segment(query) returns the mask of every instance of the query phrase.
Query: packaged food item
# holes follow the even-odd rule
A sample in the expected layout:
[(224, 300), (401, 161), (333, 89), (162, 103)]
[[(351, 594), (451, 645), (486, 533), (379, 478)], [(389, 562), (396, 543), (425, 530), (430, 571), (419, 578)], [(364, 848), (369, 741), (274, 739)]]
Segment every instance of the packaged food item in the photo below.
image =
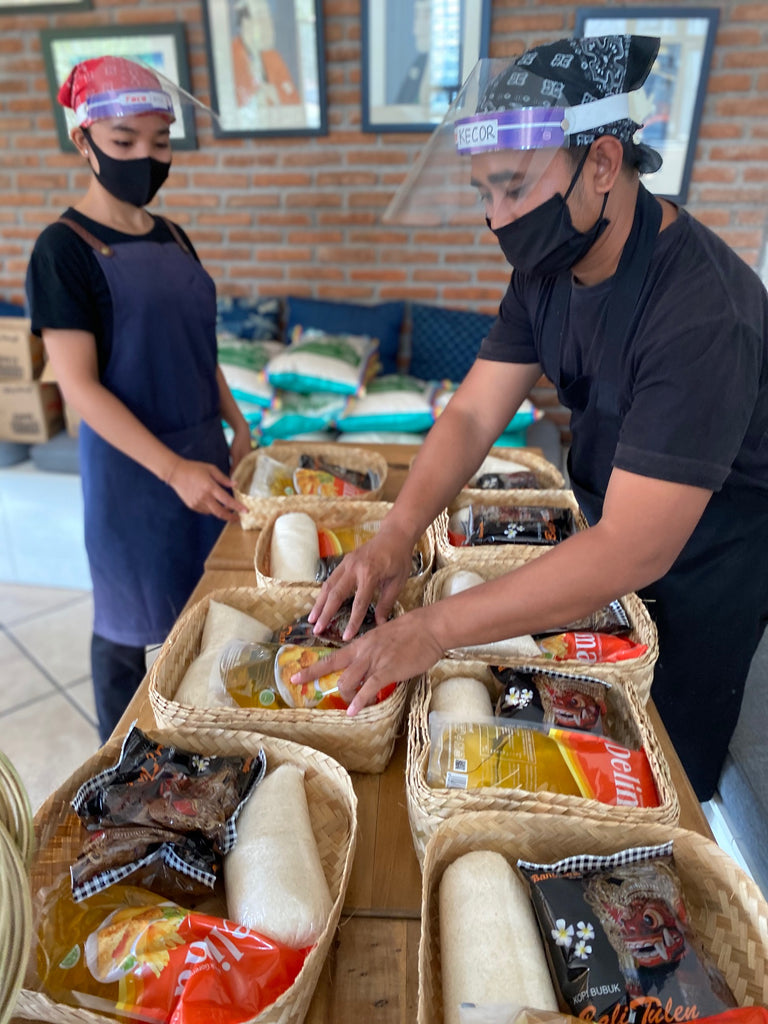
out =
[(372, 490), (379, 486), (380, 479), (378, 474), (370, 470), (364, 472), (352, 469), (352, 468), (331, 463), (319, 456), (304, 453), (299, 456), (298, 463), (300, 468), (313, 470), (328, 473), (342, 480), (362, 492)]
[(631, 624), (627, 613), (619, 600), (615, 600), (587, 616), (549, 632), (553, 633), (583, 631), (591, 631), (611, 634), (631, 630)]
[(439, 683), (433, 684), (430, 705), (430, 712), (441, 712), (458, 721), (470, 722), (493, 717), (494, 712), (489, 692), (482, 680), (472, 677), (454, 676), (445, 678)]
[(658, 799), (652, 773), (644, 750), (633, 751), (603, 737), (531, 723), (511, 723), (502, 719), (470, 723), (452, 721), (450, 716), (432, 712), (429, 717), (431, 747), (426, 784), (438, 788), (471, 789), (489, 787), (518, 788), (533, 792), (551, 792), (594, 799), (613, 806), (656, 807)]
[(496, 716), (500, 718), (534, 722), (601, 735), (605, 734), (604, 721), (607, 711), (607, 695), (610, 684), (597, 680), (572, 678), (550, 674), (529, 672), (505, 666), (491, 666), (491, 672), (504, 688), (496, 704)]
[(274, 578), (291, 582), (312, 581), (316, 577), (319, 554), (318, 530), (314, 519), (305, 512), (289, 512), (278, 516), (273, 523), (270, 545), (270, 573)]
[(538, 638), (536, 642), (544, 656), (556, 661), (575, 660), (591, 663), (613, 663), (639, 657), (648, 651), (647, 645), (636, 643), (624, 637), (596, 632), (569, 632)]
[[(287, 706), (296, 708), (345, 709), (348, 705), (339, 692), (337, 684), (342, 672), (322, 674), (321, 660), (333, 652), (334, 648), (322, 647), (309, 647), (293, 644), (286, 644), (279, 648), (275, 661), (275, 674), (276, 686)], [(317, 667), (318, 676), (309, 683), (295, 684), (291, 682), (291, 676), (301, 670), (310, 667)]]
[(260, 497), (290, 496), (297, 493), (294, 483), (291, 468), (261, 451), (257, 457), (255, 470), (249, 489), (249, 496)]
[(166, 1024), (244, 1024), (269, 1006), (295, 982), (310, 949), (294, 949), (227, 919), (187, 909), (146, 890), (119, 884), (75, 904), (65, 882), (47, 894), (39, 919), (37, 958), (39, 976), (45, 992), (58, 1003), (125, 1018)]
[(481, 506), (469, 505), (451, 515), (448, 530), (450, 543), (455, 546), (502, 544), (554, 545), (572, 534), (575, 528), (572, 512), (569, 508), (562, 508), (530, 506)]
[(446, 867), (439, 884), (440, 961), (445, 1024), (460, 1024), (460, 1005), (469, 1002), (485, 1005), (505, 1002), (512, 992), (524, 1004), (551, 1010), (557, 1009), (557, 999), (547, 964), (544, 949), (525, 883), (501, 854), (490, 850), (476, 850), (459, 857)]
[(512, 472), (482, 473), (477, 479), (473, 486), (479, 489), (492, 489), (496, 490), (509, 489), (536, 489), (539, 485), (534, 473), (527, 470)]
[(675, 1024), (718, 1014), (737, 1004), (725, 981), (700, 944), (689, 923), (689, 914), (672, 855), (672, 842), (657, 846), (628, 849), (609, 856), (576, 855), (548, 865), (518, 860), (518, 867), (530, 884), (533, 903), (563, 1004), (576, 1016), (590, 1020), (602, 1020), (625, 1024)]
[(293, 474), (293, 483), (296, 494), (311, 495), (330, 498), (339, 497), (352, 497), (366, 493), (363, 489), (330, 472), (307, 468), (297, 468)]
[[(314, 631), (314, 624), (310, 623), (307, 616), (301, 618), (280, 628), (272, 637), (273, 642), (283, 644), (288, 643), (312, 646), (318, 645), (341, 646), (344, 642), (343, 635), (349, 623), (353, 603), (353, 599), (347, 599), (331, 618), (322, 634), (316, 635)], [(359, 636), (376, 626), (376, 605), (370, 604), (358, 631)]]
[[(377, 520), (350, 525), (330, 528), (319, 524), (317, 530), (319, 549), (319, 558), (317, 566), (316, 581), (321, 582), (328, 578), (342, 560), (345, 554), (355, 550), (374, 537), (381, 525)], [(411, 575), (416, 575), (423, 570), (421, 553), (417, 549), (413, 551)]]
[(266, 762), (263, 752), (255, 756), (210, 757), (155, 742), (134, 726), (125, 739), (118, 763), (85, 781), (76, 794), (71, 805), (85, 827), (93, 833), (72, 869), (72, 890), (77, 901), (131, 876), (140, 876), (145, 886), (155, 882), (163, 892), (173, 891), (185, 894), (200, 891), (193, 881), (213, 889), (220, 868), (219, 855), (227, 852), (236, 838), (236, 819), (247, 796), (264, 775)]
[(294, 948), (311, 947), (320, 937), (331, 913), (333, 901), (324, 872), (311, 823), (302, 770), (294, 764), (284, 763), (273, 769), (246, 804), (238, 822), (238, 841), (223, 863), (228, 911), (234, 920), (259, 933)]

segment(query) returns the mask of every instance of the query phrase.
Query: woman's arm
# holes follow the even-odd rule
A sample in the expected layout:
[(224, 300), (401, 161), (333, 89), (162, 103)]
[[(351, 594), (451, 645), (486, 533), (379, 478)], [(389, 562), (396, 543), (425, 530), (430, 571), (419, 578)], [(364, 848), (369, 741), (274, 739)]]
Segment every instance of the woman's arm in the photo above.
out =
[(44, 329), (42, 333), (46, 350), (64, 397), (95, 432), (121, 452), (133, 459), (158, 478), (172, 487), (188, 507), (226, 520), (235, 519), (240, 506), (224, 488), (231, 486), (231, 480), (214, 465), (182, 458), (155, 437), (123, 403), (99, 381), (95, 338), (91, 333), (78, 330)]

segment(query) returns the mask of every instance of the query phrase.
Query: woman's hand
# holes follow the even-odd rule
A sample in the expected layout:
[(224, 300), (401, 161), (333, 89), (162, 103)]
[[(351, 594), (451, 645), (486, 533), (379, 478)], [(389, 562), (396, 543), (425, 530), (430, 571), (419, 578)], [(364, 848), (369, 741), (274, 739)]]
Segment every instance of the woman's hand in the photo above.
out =
[(350, 703), (346, 714), (353, 716), (366, 706), (373, 704), (379, 691), (390, 683), (399, 682), (419, 675), (431, 668), (444, 654), (443, 649), (429, 628), (429, 614), (427, 609), (416, 609), (376, 627), (313, 666), (302, 670), (290, 678), (294, 684), (308, 683), (318, 676), (318, 664), (322, 669), (323, 674), (340, 671), (339, 690), (342, 697)]
[(235, 430), (233, 440), (230, 446), (230, 462), (231, 470), (234, 471), (242, 460), (252, 449), (252, 441), (249, 427), (246, 423), (244, 428), (240, 427)]
[(232, 488), (232, 481), (213, 464), (178, 457), (166, 479), (166, 483), (172, 488), (187, 506), (197, 512), (210, 514), (226, 521), (232, 521), (238, 519), (238, 512), (246, 509), (224, 488)]
[(401, 590), (411, 571), (412, 548), (411, 541), (402, 533), (383, 527), (376, 536), (356, 550), (347, 554), (324, 584), (308, 618), (315, 625), (314, 634), (321, 634), (346, 599), (355, 595), (348, 625), (343, 636), (344, 641), (350, 640), (357, 634), (369, 606), (378, 595), (376, 603), (376, 622), (381, 623), (386, 621)]

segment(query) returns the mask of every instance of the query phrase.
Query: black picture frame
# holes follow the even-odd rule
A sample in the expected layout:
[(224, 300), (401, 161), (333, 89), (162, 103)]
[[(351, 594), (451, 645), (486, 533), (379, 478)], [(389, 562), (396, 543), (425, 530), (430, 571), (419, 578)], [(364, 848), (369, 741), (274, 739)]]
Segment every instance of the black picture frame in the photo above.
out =
[(212, 104), (217, 115), (213, 133), (218, 137), (246, 138), (255, 137), (320, 136), (328, 133), (324, 49), (324, 28), (322, 0), (202, 0)]
[(634, 119), (645, 125), (637, 137), (661, 153), (664, 163), (658, 172), (643, 176), (643, 182), (652, 193), (682, 205), (687, 200), (719, 16), (719, 8), (669, 7), (585, 7), (576, 9), (575, 35), (579, 37), (626, 33), (661, 37), (660, 51), (643, 89), (629, 95)]
[(49, 13), (70, 13), (76, 11), (89, 10), (93, 8), (92, 0), (47, 0), (43, 3), (32, 0), (0, 0), (0, 15), (19, 15)]
[(479, 58), (488, 56), (492, 0), (460, 0), (456, 18), (442, 23), (434, 17), (434, 0), (361, 0), (362, 91), (362, 127), (364, 132), (431, 132), (441, 121), (448, 107)]
[[(191, 87), (184, 25), (179, 23), (132, 25), (106, 25), (97, 27), (40, 29), (41, 45), (60, 147), (65, 152), (77, 152), (68, 134), (75, 123), (73, 113), (60, 105), (57, 99), (58, 90), (72, 68), (81, 61), (109, 54), (147, 63), (188, 93)], [(176, 112), (178, 118), (171, 126), (171, 141), (174, 150), (193, 150), (197, 148), (197, 141), (194, 117), (191, 106), (186, 105)]]

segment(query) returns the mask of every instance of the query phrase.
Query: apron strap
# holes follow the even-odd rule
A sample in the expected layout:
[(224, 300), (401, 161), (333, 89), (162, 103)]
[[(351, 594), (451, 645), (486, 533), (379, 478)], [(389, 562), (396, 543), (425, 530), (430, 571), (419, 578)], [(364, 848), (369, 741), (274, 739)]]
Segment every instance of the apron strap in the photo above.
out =
[[(110, 246), (100, 240), (79, 223), (72, 219), (62, 215), (58, 220), (65, 224), (93, 249), (106, 257), (112, 256), (114, 252)], [(157, 215), (157, 219), (166, 226), (174, 240), (185, 253), (191, 255), (190, 249), (183, 239), (175, 224), (161, 215)]]
[(114, 254), (112, 248), (107, 244), (101, 241), (78, 222), (65, 216), (61, 216), (58, 220), (72, 230), (93, 249), (103, 256), (110, 257)]
[(158, 214), (157, 217), (167, 228), (176, 242), (184, 253), (191, 255), (190, 249), (183, 239), (176, 225), (165, 217)]

